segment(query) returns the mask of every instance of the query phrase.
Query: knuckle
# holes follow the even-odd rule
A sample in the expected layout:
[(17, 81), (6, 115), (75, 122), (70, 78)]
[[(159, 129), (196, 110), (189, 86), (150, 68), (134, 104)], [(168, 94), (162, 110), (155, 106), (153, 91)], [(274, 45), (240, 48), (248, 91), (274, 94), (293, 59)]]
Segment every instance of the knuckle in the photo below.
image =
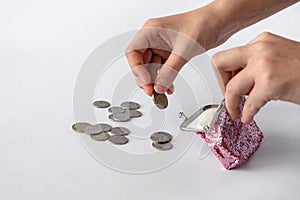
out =
[(159, 18), (151, 18), (147, 20), (145, 21), (147, 22), (145, 22), (143, 27), (162, 27), (162, 20)]
[(221, 53), (217, 53), (212, 56), (212, 61), (213, 65), (217, 70), (219, 65), (220, 65), (221, 57)]
[(267, 57), (263, 57), (257, 62), (259, 62), (258, 66), (260, 67), (259, 72), (261, 79), (264, 83), (268, 85), (269, 84), (273, 81), (276, 76), (276, 71), (273, 64), (274, 62), (272, 58)]
[(226, 86), (226, 90), (227, 90), (229, 94), (236, 94), (237, 93), (238, 85), (233, 82), (235, 81), (232, 80), (228, 82)]
[(272, 44), (272, 43), (264, 41), (259, 41), (255, 43), (251, 46), (255, 49), (252, 50), (256, 53), (262, 53), (269, 52), (273, 45)]
[(128, 46), (125, 51), (125, 55), (127, 59), (130, 57), (131, 51), (132, 51), (130, 47)]
[(258, 112), (260, 108), (258, 106), (251, 102), (247, 102), (249, 103), (246, 103), (244, 107), (245, 113), (247, 113), (247, 115), (252, 116)]
[(258, 37), (258, 38), (265, 40), (273, 37), (275, 35), (270, 32), (266, 32), (268, 31), (261, 33)]
[(225, 89), (226, 93), (226, 96), (230, 97), (228, 98), (238, 95), (238, 90), (237, 85), (233, 84), (232, 82), (228, 82), (228, 84), (226, 86), (226, 91)]

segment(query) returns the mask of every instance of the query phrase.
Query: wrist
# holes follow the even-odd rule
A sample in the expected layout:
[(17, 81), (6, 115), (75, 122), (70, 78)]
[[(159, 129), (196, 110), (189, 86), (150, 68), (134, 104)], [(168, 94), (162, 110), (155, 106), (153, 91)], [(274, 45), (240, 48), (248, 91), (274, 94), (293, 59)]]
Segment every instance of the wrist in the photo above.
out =
[(193, 28), (197, 34), (193, 37), (207, 50), (216, 47), (223, 43), (235, 33), (239, 31), (242, 27), (241, 23), (237, 23), (233, 20), (230, 12), (224, 12), (224, 7), (222, 1), (215, 1), (205, 6), (187, 13), (189, 19), (187, 21), (195, 26)]

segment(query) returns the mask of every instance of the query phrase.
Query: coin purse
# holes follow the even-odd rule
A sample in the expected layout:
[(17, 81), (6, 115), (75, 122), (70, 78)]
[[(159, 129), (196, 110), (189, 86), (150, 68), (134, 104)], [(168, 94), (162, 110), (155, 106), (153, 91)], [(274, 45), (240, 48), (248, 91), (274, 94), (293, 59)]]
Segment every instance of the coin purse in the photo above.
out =
[[(237, 120), (232, 120), (225, 107), (224, 99), (219, 105), (208, 105), (201, 108), (188, 118), (182, 112), (178, 115), (185, 120), (180, 126), (181, 131), (190, 131), (195, 132), (202, 137), (202, 138), (222, 164), (227, 169), (232, 169), (246, 163), (253, 154), (258, 149), (263, 138), (263, 134), (254, 120), (247, 124), (241, 123), (241, 115)], [(245, 97), (243, 97), (240, 106), (239, 105), (241, 111), (245, 102)]]

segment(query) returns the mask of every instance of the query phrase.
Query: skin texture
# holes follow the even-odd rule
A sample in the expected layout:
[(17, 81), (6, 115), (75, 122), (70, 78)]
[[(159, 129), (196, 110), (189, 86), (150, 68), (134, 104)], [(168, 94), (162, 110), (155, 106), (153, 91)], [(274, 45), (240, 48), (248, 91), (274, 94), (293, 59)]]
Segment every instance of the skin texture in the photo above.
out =
[[(231, 36), (238, 31), (255, 23), (299, 1), (297, 0), (284, 0), (280, 1), (268, 0), (216, 0), (205, 6), (195, 10), (180, 14), (147, 20), (140, 31), (127, 48), (126, 55), (130, 66), (138, 84), (150, 97), (154, 90), (158, 93), (165, 93), (172, 94), (174, 90), (174, 85), (172, 84), (181, 68), (193, 57), (198, 55), (225, 42)], [(298, 44), (299, 43), (266, 33), (259, 36), (254, 40), (245, 46), (219, 53), (213, 57), (213, 61), (217, 77), (225, 95), (226, 101), (226, 107), (233, 118), (236, 118), (239, 113), (237, 107), (242, 94), (249, 94), (243, 113), (242, 121), (246, 123), (249, 122), (262, 106), (269, 100), (283, 100), (298, 103), (299, 91), (295, 76), (300, 80), (299, 69), (297, 59)], [(250, 54), (251, 50), (246, 51), (246, 49), (253, 48), (264, 55), (255, 52), (256, 57)], [(258, 80), (262, 75), (267, 82), (264, 86)], [(256, 67), (251, 63), (256, 60), (261, 60), (256, 63)], [(261, 73), (255, 73), (258, 68)], [(236, 64), (233, 66), (227, 66), (232, 63)], [(166, 31), (164, 30), (171, 30), (176, 33)], [(275, 43), (280, 43), (280, 48)], [(287, 50), (282, 52), (282, 47)], [(292, 61), (292, 66), (288, 66)], [(286, 73), (283, 77), (281, 73)], [(244, 58), (243, 62), (239, 59)], [(276, 59), (276, 68), (274, 64)], [(278, 66), (284, 67), (284, 70)]]
[(214, 55), (212, 60), (214, 64), (215, 70), (221, 87), (225, 95), (225, 105), (232, 118), (236, 119), (240, 113), (238, 108), (242, 95), (249, 94), (242, 113), (242, 121), (246, 123), (250, 122), (255, 114), (259, 111), (261, 107), (271, 100), (282, 100), (300, 104), (300, 43), (266, 32), (257, 37), (247, 45), (220, 52)]

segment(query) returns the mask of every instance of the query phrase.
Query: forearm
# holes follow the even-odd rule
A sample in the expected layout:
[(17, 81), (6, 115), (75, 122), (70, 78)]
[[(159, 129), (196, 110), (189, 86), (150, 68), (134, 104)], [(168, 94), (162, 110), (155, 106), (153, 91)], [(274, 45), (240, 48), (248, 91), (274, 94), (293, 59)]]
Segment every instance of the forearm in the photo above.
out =
[(217, 35), (218, 41), (217, 43), (221, 44), (226, 40), (232, 35), (240, 30), (274, 14), (275, 13), (296, 3), (300, 1), (300, 0), (216, 0), (206, 6), (207, 9), (211, 10), (214, 15), (212, 19), (218, 21), (218, 31)]

